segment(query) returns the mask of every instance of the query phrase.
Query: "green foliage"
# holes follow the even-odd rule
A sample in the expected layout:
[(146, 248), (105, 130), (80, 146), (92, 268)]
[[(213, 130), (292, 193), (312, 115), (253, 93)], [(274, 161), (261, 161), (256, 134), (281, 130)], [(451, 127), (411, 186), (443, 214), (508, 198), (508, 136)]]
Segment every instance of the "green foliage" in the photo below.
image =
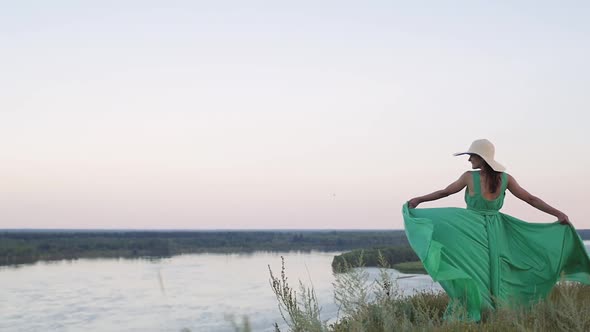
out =
[(412, 262), (406, 262), (398, 263), (393, 265), (393, 268), (403, 273), (414, 273), (425, 274), (427, 273), (421, 261), (416, 261)]
[[(419, 259), (413, 250), (409, 245), (398, 245), (394, 246), (368, 249), (358, 249), (338, 255), (333, 258), (332, 267), (333, 271), (338, 272), (345, 272), (350, 268), (362, 266), (374, 267), (377, 266), (383, 266), (380, 262), (380, 260), (384, 260), (388, 266), (392, 266), (396, 264), (405, 262), (418, 261)], [(358, 264), (362, 255), (362, 265)]]

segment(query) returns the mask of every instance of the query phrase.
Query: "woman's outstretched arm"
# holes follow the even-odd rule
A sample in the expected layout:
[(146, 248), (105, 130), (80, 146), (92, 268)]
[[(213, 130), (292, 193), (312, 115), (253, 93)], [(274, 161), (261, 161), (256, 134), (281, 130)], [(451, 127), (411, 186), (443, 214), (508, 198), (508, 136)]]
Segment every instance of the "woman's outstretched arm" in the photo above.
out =
[(508, 184), (507, 189), (518, 198), (524, 201), (534, 207), (544, 212), (554, 216), (563, 224), (570, 224), (568, 216), (546, 203), (541, 199), (531, 194), (519, 185), (517, 181), (510, 175), (508, 175)]
[(459, 179), (449, 185), (444, 189), (436, 191), (426, 195), (413, 198), (408, 201), (409, 208), (414, 208), (423, 202), (437, 200), (441, 198), (446, 197), (453, 194), (458, 192), (464, 188), (467, 184), (467, 180), (470, 175), (470, 172), (464, 172)]

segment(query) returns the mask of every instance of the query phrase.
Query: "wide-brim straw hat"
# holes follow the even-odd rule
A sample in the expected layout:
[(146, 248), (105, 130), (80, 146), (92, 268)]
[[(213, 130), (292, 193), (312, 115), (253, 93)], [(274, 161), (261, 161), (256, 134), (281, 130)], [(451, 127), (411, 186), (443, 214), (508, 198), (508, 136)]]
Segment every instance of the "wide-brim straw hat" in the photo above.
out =
[(494, 159), (495, 152), (495, 148), (493, 144), (489, 140), (485, 139), (479, 139), (474, 141), (466, 152), (455, 153), (454, 156), (462, 155), (467, 154), (475, 154), (479, 156), (485, 160), (492, 169), (498, 172), (503, 172), (506, 168)]

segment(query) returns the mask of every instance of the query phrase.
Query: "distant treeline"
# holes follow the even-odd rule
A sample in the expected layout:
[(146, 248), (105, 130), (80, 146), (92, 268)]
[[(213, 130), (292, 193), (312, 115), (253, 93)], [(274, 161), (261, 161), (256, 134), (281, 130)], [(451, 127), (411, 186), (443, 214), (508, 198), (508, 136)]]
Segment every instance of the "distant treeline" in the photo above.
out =
[(363, 248), (371, 248), (395, 245), (408, 245), (404, 230), (378, 231), (175, 231), (69, 231), (65, 230), (55, 231), (39, 230), (41, 231), (0, 231), (0, 265), (28, 263), (43, 260), (107, 257), (165, 257), (186, 253), (221, 252), (225, 253), (263, 251), (309, 251), (313, 250), (326, 251), (342, 251)]

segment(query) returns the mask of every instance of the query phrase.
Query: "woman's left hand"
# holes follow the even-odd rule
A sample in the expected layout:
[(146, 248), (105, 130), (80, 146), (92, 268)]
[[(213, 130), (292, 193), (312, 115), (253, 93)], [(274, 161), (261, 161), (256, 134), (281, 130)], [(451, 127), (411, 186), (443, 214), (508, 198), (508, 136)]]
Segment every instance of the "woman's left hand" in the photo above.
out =
[(407, 202), (410, 209), (414, 209), (415, 208), (420, 204), (420, 200), (417, 198), (412, 198)]

